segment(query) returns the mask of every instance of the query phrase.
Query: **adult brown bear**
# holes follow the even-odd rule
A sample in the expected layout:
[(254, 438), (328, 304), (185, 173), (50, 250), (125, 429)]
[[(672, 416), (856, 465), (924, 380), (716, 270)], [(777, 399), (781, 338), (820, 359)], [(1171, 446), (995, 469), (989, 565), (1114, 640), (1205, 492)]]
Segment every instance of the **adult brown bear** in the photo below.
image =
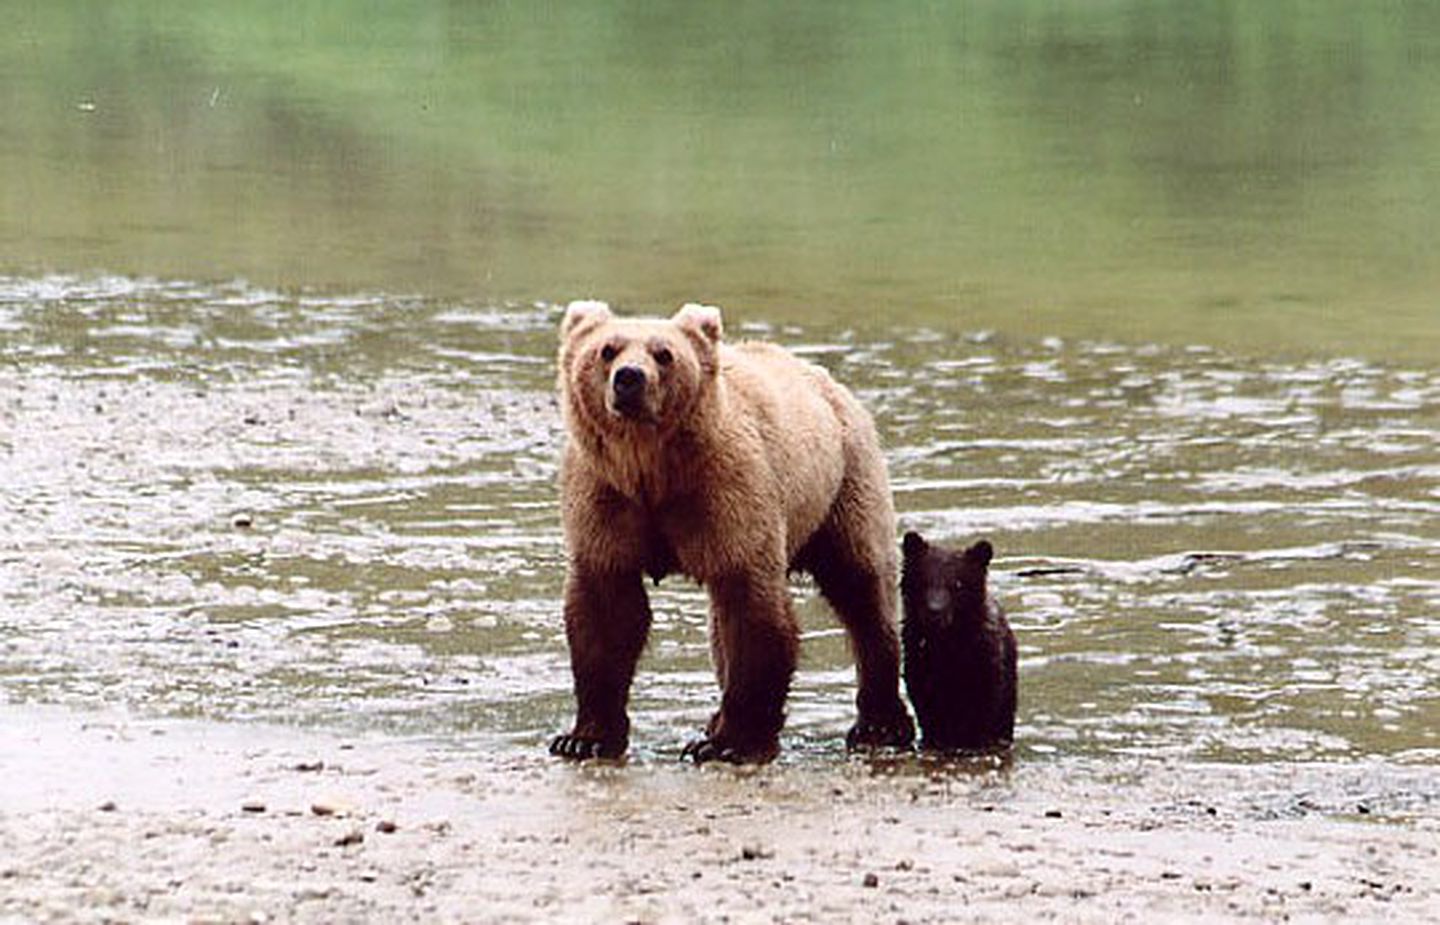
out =
[(575, 726), (551, 742), (551, 753), (571, 758), (619, 757), (629, 745), (629, 687), (652, 620), (642, 577), (683, 573), (705, 585), (711, 602), (711, 655), (722, 691), (721, 704), (701, 737), (684, 750), (695, 761), (765, 762), (775, 757), (799, 646), (786, 573), (797, 569), (810, 572), (848, 631), (858, 670), (858, 720), (846, 737), (850, 747), (907, 746), (915, 730), (899, 694), (894, 515), (883, 457), (871, 419), (850, 393), (822, 370), (769, 343), (722, 343), (722, 316), (714, 307), (687, 305), (670, 319), (620, 319), (598, 301), (571, 303), (560, 328), (559, 388), (568, 434), (560, 475), (563, 521), (569, 556), (564, 611), (577, 703)]

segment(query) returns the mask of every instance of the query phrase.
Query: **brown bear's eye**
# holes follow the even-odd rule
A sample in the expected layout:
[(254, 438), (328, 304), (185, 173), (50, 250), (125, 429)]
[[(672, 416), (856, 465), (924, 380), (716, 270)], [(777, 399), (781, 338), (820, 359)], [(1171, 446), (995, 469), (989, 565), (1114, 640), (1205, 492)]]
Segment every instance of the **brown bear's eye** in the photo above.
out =
[(661, 347), (652, 353), (657, 364), (663, 367), (671, 364), (674, 358), (672, 353), (669, 349)]
[(608, 363), (613, 361), (617, 356), (619, 351), (615, 346), (606, 344), (602, 349), (600, 353), (602, 361)]

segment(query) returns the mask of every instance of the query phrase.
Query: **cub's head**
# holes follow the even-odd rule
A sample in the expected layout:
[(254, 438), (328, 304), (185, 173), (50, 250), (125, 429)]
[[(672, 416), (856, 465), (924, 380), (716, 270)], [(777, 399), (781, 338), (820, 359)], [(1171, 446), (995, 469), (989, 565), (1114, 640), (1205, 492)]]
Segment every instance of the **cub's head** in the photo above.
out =
[(993, 555), (993, 546), (983, 539), (966, 549), (957, 551), (930, 544), (916, 532), (906, 532), (903, 541), (903, 564), (901, 588), (905, 619), (923, 626), (945, 627), (958, 622), (985, 619), (988, 567)]
[(616, 317), (603, 302), (571, 302), (561, 323), (559, 360), (562, 401), (570, 421), (606, 434), (667, 431), (692, 413), (698, 401), (710, 391), (718, 371), (718, 351), (722, 333), (721, 313), (715, 307), (687, 304), (669, 319)]

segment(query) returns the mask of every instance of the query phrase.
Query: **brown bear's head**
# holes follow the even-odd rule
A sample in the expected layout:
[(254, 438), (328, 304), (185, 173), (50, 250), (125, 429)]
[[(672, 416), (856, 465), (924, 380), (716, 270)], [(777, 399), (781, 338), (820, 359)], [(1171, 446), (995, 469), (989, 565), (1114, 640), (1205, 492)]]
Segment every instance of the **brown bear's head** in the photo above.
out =
[(923, 625), (944, 626), (956, 621), (979, 621), (985, 618), (989, 564), (994, 554), (991, 543), (983, 539), (964, 550), (952, 550), (931, 544), (914, 532), (907, 532), (903, 539), (902, 598), (906, 620)]
[(711, 388), (718, 371), (718, 347), (722, 332), (721, 314), (715, 307), (687, 304), (669, 319), (617, 318), (603, 302), (571, 302), (561, 324), (560, 383), (565, 409), (582, 423), (601, 432), (667, 431), (690, 415), (697, 399)]

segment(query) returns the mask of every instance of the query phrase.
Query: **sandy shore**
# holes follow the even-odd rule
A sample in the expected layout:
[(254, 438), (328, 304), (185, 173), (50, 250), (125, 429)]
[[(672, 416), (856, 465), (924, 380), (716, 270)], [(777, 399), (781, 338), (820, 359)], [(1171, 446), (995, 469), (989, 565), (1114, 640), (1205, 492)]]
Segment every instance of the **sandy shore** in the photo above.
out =
[(904, 761), (885, 766), (842, 761), (741, 772), (647, 762), (621, 767), (570, 767), (513, 747), (472, 758), (395, 740), (350, 740), (266, 727), (152, 721), (0, 707), (0, 921), (367, 922), (417, 921), (810, 922), (1347, 920), (1436, 921), (1440, 915), (1440, 769), (1420, 767), (1173, 767), (1139, 762), (1121, 767), (1034, 766), (979, 773)]

